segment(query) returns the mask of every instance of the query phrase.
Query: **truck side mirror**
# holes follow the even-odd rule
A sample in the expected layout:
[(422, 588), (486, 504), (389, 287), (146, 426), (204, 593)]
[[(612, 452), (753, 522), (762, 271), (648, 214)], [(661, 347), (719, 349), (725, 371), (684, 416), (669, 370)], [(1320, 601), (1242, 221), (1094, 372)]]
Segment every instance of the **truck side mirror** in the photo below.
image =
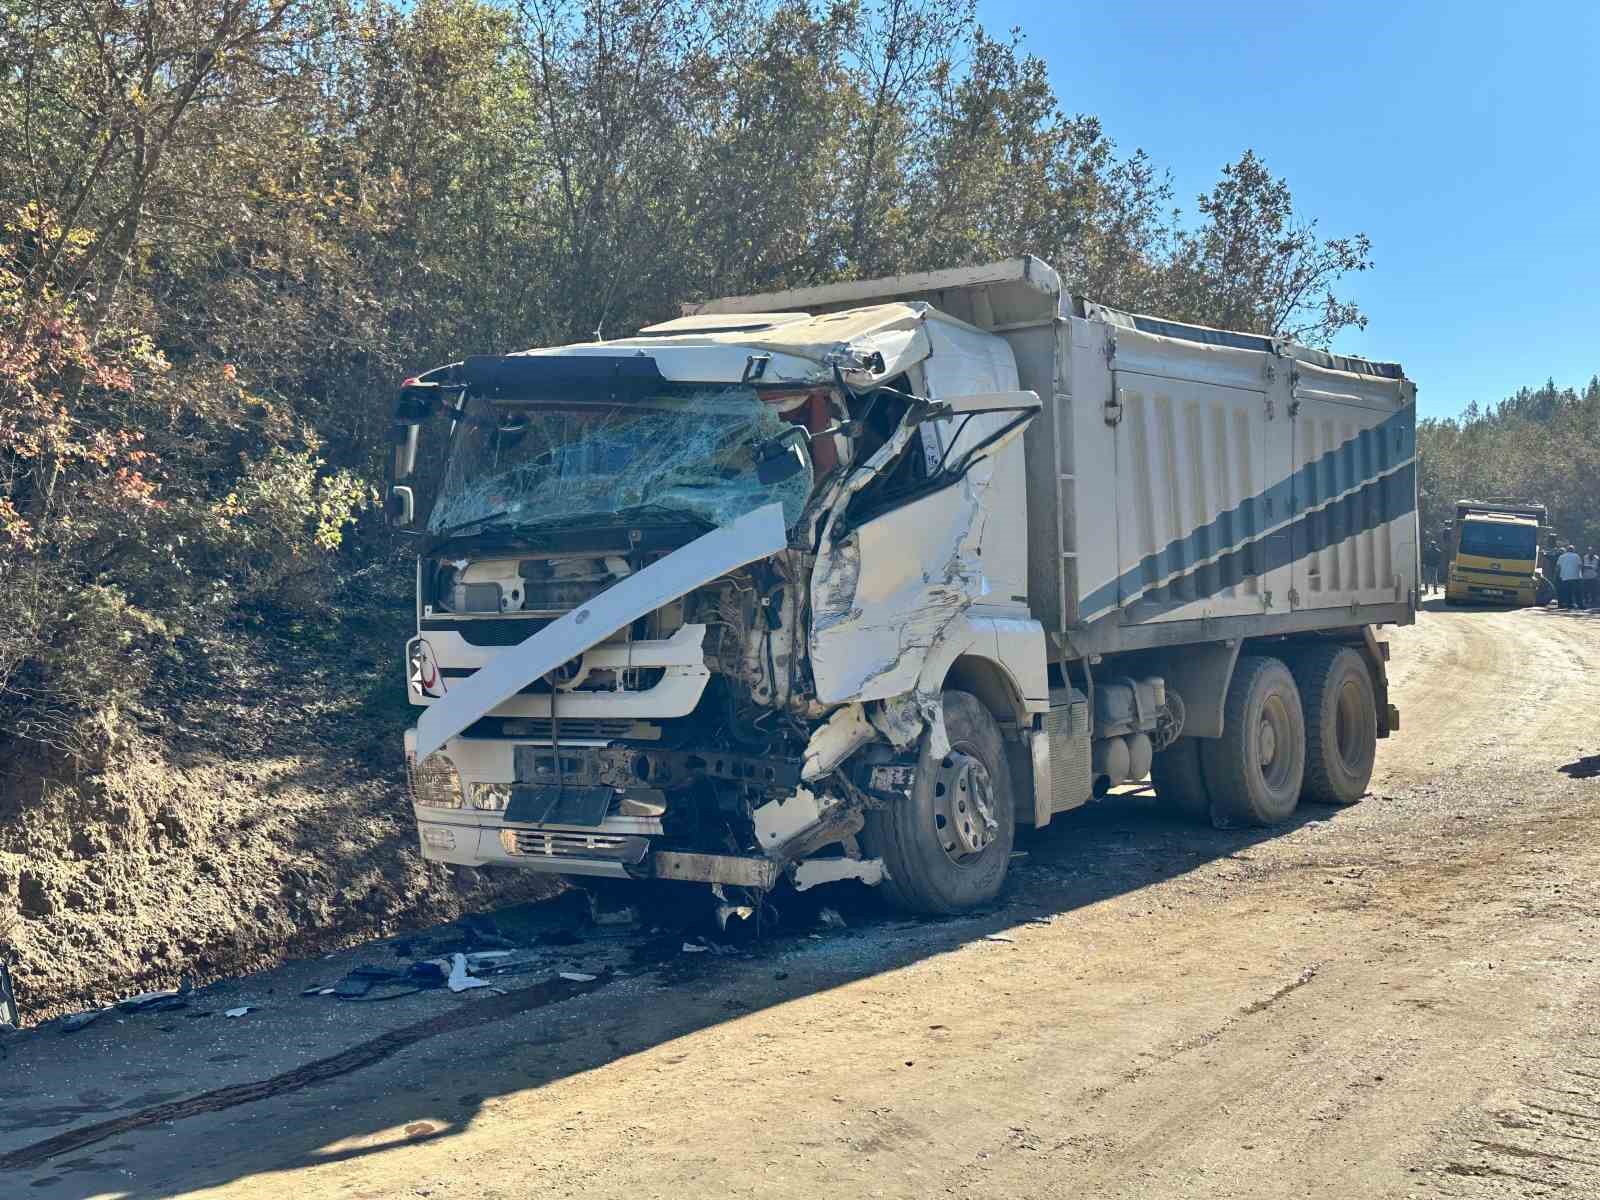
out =
[(413, 423), (407, 424), (397, 422), (394, 429), (394, 453), (393, 478), (400, 481), (409, 478), (415, 469), (419, 438), (419, 426)]
[(409, 528), (414, 520), (415, 511), (413, 490), (410, 486), (394, 485), (388, 489), (386, 508), (386, 514), (390, 525), (397, 528)]

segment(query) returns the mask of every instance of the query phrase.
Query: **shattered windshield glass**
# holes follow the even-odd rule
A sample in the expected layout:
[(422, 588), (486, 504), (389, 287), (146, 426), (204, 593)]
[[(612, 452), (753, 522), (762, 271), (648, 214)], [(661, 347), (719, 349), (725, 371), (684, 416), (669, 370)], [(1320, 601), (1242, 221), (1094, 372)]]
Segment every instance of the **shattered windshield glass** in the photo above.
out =
[(630, 524), (682, 524), (686, 519), (719, 527), (773, 501), (782, 502), (786, 525), (797, 521), (813, 482), (810, 468), (771, 487), (758, 481), (752, 445), (781, 434), (790, 425), (748, 385), (682, 388), (634, 402), (586, 401), (499, 406), (472, 396), (450, 447), (443, 480), (427, 524), (431, 533), (444, 533), (466, 525), (571, 528), (626, 521)]

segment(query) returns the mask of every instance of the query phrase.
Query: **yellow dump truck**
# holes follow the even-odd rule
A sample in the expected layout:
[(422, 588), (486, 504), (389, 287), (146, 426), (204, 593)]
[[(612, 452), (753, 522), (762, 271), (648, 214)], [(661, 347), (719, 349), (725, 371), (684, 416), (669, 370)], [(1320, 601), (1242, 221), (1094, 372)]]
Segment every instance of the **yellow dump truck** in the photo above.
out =
[(1554, 587), (1539, 569), (1539, 549), (1549, 526), (1546, 506), (1525, 500), (1493, 499), (1484, 501), (1458, 501), (1455, 519), (1448, 528), (1450, 558), (1446, 586), (1446, 602), (1452, 604), (1474, 603), (1513, 606), (1529, 606), (1550, 602)]

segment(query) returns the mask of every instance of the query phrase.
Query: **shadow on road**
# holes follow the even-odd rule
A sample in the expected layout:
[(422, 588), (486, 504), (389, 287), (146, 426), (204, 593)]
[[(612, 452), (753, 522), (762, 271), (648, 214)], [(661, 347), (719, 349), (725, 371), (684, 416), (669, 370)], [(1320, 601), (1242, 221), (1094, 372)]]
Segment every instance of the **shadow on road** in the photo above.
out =
[[(0, 1174), (26, 1170), (36, 1196), (102, 1194), (141, 1199), (218, 1186), (257, 1175), (354, 1160), (419, 1141), (451, 1138), (498, 1098), (535, 1090), (721, 1023), (948, 952), (1017, 924), (1056, 917), (1184, 874), (1203, 864), (1236, 856), (1287, 829), (1218, 831), (1178, 820), (1147, 793), (1117, 796), (1055, 819), (1048, 830), (1019, 839), (1019, 856), (1001, 901), (985, 912), (943, 921), (912, 921), (888, 912), (868, 889), (821, 889), (786, 901), (806, 916), (805, 906), (824, 903), (844, 909), (850, 925), (816, 940), (807, 930), (778, 934), (734, 957), (676, 954), (631, 976), (572, 982), (554, 978), (499, 996), (464, 995), (459, 1006), (367, 1038), (323, 1047), (324, 1057), (279, 1075), (128, 1111), (124, 1103), (100, 1120), (0, 1155)], [(40, 1034), (22, 1052), (50, 1056), (88, 1086), (98, 1075), (87, 1046)], [(1288, 829), (1336, 817), (1338, 810), (1306, 806)], [(173, 1053), (151, 1033), (130, 1028), (127, 1036), (151, 1038), (151, 1054)], [(176, 1063), (189, 1078), (206, 1078), (205, 1064)], [(81, 1075), (58, 1060), (82, 1053)], [(374, 1146), (371, 1139), (399, 1129), (404, 1136)], [(639, 949), (659, 939), (640, 934)]]
[(1558, 768), (1558, 772), (1575, 779), (1586, 779), (1600, 776), (1600, 755), (1591, 755), (1574, 761)]

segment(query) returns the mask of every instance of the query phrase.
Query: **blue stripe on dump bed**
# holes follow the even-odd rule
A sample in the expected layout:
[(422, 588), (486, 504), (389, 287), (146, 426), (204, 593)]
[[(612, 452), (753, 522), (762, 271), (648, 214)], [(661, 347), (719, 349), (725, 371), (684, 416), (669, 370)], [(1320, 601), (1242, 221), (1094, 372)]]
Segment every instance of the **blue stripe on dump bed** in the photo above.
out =
[[(1372, 427), (1362, 431), (1285, 478), (1141, 560), (1137, 565), (1091, 592), (1080, 603), (1080, 621), (1086, 621), (1188, 573), (1211, 560), (1220, 559), (1271, 533), (1274, 542), (1284, 534), (1283, 521), (1297, 507), (1302, 518), (1331, 505), (1406, 467), (1409, 479), (1415, 454), (1415, 407), (1409, 404)], [(1414, 487), (1405, 489), (1404, 508), (1395, 512), (1390, 521), (1415, 507)], [(1363, 524), (1342, 534), (1340, 539), (1372, 527)]]

